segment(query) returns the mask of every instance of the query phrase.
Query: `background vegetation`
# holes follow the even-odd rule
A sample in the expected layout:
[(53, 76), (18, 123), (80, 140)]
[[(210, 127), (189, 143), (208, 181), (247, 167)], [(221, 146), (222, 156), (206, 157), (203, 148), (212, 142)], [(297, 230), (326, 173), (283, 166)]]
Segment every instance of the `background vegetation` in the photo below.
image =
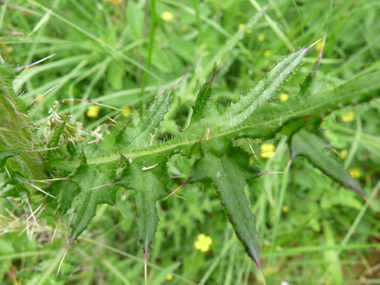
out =
[[(257, 1), (215, 0), (97, 1), (59, 0), (49, 1), (13, 0), (9, 2), (0, 1), (1, 56), (8, 62), (17, 65), (26, 65), (52, 54), (57, 54), (47, 61), (23, 72), (14, 83), (15, 90), (25, 90), (22, 96), (32, 101), (54, 86), (53, 90), (36, 103), (32, 113), (34, 120), (46, 118), (50, 107), (59, 99), (74, 98), (88, 99), (132, 112), (146, 109), (156, 95), (184, 75), (174, 90), (171, 110), (161, 125), (162, 138), (173, 136), (186, 125), (190, 109), (201, 84), (209, 78), (225, 54), (229, 51), (214, 81), (214, 98), (222, 108), (262, 77), (268, 67), (295, 47), (308, 46), (326, 34), (327, 38), (318, 75), (323, 85), (335, 87), (363, 72), (380, 69), (380, 3), (374, 0), (316, 1), (296, 0)], [(344, 189), (322, 174), (302, 158), (297, 158), (292, 165), (289, 180), (279, 174), (269, 174), (247, 185), (246, 190), (258, 223), (261, 265), (267, 284), (279, 284), (283, 281), (294, 284), (379, 284), (380, 255), (379, 214), (354, 193)], [(129, 192), (119, 194), (118, 207), (99, 206), (93, 223), (70, 249), (59, 276), (54, 275), (67, 244), (68, 229), (71, 219), (69, 215), (62, 220), (52, 241), (57, 222), (49, 211), (42, 208), (36, 213), (38, 224), (23, 215), (30, 210), (26, 204), (16, 206), (13, 200), (0, 199), (0, 284), (143, 284), (143, 252), (137, 245), (134, 207)], [(255, 264), (245, 254), (223, 212), (213, 186), (188, 185), (177, 193), (188, 200), (173, 197), (159, 204), (160, 223), (149, 258), (149, 284), (260, 284)], [(378, 100), (362, 106), (345, 108), (331, 114), (323, 124), (332, 145), (340, 154), (342, 163), (358, 181), (366, 195), (377, 197), (380, 174), (380, 104)], [(59, 106), (62, 115), (68, 112), (83, 123), (84, 129), (89, 132), (100, 124), (110, 122), (109, 116), (123, 122), (129, 120), (129, 114), (107, 108), (90, 108), (90, 104), (69, 102)], [(290, 156), (285, 138), (270, 141), (275, 147), (274, 156), (258, 156), (254, 163), (268, 171), (283, 171)], [(310, 70), (321, 46), (309, 50), (305, 63), (280, 91), (290, 96), (299, 92), (299, 85)], [(173, 187), (186, 181), (189, 170), (180, 157), (171, 160), (170, 170), (174, 180)], [(267, 15), (251, 30), (244, 26), (254, 14), (268, 3)], [(199, 246), (199, 233), (211, 237), (212, 243), (208, 248)], [(112, 133), (105, 136), (101, 144), (110, 145), (113, 137)], [(261, 142), (256, 140), (252, 145), (255, 152), (263, 150)], [(34, 210), (40, 205), (32, 204)]]

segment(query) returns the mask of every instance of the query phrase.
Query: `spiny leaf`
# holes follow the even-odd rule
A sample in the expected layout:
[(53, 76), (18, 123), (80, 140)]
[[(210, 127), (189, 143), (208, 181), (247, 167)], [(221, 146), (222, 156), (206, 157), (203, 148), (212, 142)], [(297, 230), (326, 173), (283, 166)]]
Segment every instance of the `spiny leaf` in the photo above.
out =
[(13, 157), (21, 153), (20, 151), (0, 151), (0, 168), (4, 167), (5, 164), (8, 159), (8, 158)]
[[(114, 205), (116, 201), (115, 193), (116, 195), (117, 188), (113, 186), (110, 186), (115, 177), (115, 164), (112, 163), (95, 165), (88, 165), (83, 154), (82, 162), (80, 166), (76, 168), (72, 175), (69, 176), (68, 180), (78, 186), (81, 195), (78, 206), (75, 212), (74, 218), (71, 225), (70, 236), (70, 240), (75, 240), (87, 227), (96, 213), (96, 209), (99, 204), (106, 203)], [(106, 185), (108, 186), (96, 188), (96, 187)]]
[(128, 128), (120, 134), (122, 138), (118, 140), (121, 140), (124, 148), (126, 145), (128, 148), (132, 148), (147, 147), (150, 145), (151, 137), (155, 132), (157, 127), (158, 127), (163, 119), (164, 115), (167, 113), (170, 101), (170, 97), (171, 89), (166, 89), (163, 93), (157, 97), (147, 113), (141, 120), (137, 127), (133, 128)]
[(330, 177), (334, 180), (341, 183), (345, 187), (352, 189), (362, 195), (362, 192), (359, 187), (351, 176), (348, 171), (343, 168), (336, 160), (330, 157), (325, 154), (324, 149), (329, 148), (328, 143), (318, 136), (303, 129), (298, 132), (292, 137), (291, 144), (292, 158), (300, 155), (305, 157), (315, 166), (319, 169), (325, 174)]
[(287, 57), (286, 57), (273, 68), (246, 96), (241, 98), (239, 102), (228, 107), (222, 117), (219, 126), (228, 127), (232, 127), (236, 126), (247, 119), (258, 107), (267, 104), (270, 99), (272, 99), (278, 90), (291, 73), (298, 67), (305, 55), (308, 49), (304, 48), (296, 52), (292, 53)]
[(49, 148), (56, 147), (59, 143), (62, 133), (64, 130), (66, 123), (67, 117), (63, 122), (63, 123), (59, 125), (59, 126), (55, 131), (48, 145)]
[(216, 107), (215, 109), (215, 104), (211, 102), (212, 88), (213, 78), (203, 84), (198, 94), (195, 102), (193, 106), (192, 107), (193, 111), (190, 124), (197, 122), (202, 119), (213, 114), (213, 113), (217, 112)]
[(257, 232), (255, 226), (255, 218), (249, 207), (249, 203), (245, 195), (244, 187), (249, 180), (259, 177), (263, 174), (260, 169), (249, 163), (250, 159), (248, 154), (239, 148), (232, 148), (230, 141), (218, 140), (214, 140), (206, 143), (202, 148), (204, 151), (204, 156), (196, 161), (190, 176), (190, 183), (199, 182), (214, 184), (220, 195), (221, 203), (224, 207), (226, 214), (234, 228), (237, 235), (242, 242), (248, 254), (255, 262), (259, 267), (258, 253)]
[(80, 190), (75, 184), (69, 181), (65, 180), (58, 181), (52, 181), (46, 189), (47, 192), (58, 198), (53, 200), (50, 196), (47, 200), (46, 203), (56, 208), (57, 214), (60, 216), (64, 215), (71, 207), (73, 199), (79, 194)]
[(137, 161), (129, 164), (116, 180), (115, 184), (123, 187), (127, 189), (131, 189), (135, 190), (136, 212), (139, 238), (144, 252), (146, 252), (149, 245), (153, 240), (155, 233), (157, 230), (157, 224), (159, 220), (155, 202), (169, 194), (168, 185), (169, 181), (169, 177), (167, 173), (166, 160), (166, 156), (159, 159), (146, 158), (145, 160), (140, 160), (138, 165)]
[(317, 90), (317, 85), (323, 85), (317, 81), (317, 73), (320, 63), (322, 56), (324, 45), (326, 38), (326, 34), (323, 40), (321, 48), (319, 52), (318, 57), (313, 66), (310, 72), (305, 78), (300, 87), (300, 91), (299, 95), (303, 97), (302, 98), (306, 99), (306, 98), (316, 94), (316, 93), (320, 93), (321, 90)]
[[(21, 150), (43, 149), (42, 144), (36, 135), (36, 131), (23, 124), (29, 121), (26, 115), (29, 106), (17, 95), (13, 89), (12, 81), (14, 80), (15, 76), (12, 66), (0, 61), (0, 126), (0, 151), (11, 152)], [(16, 171), (22, 172), (27, 178), (34, 179), (42, 179), (46, 178), (46, 174), (44, 170), (42, 159), (36, 152), (30, 152), (26, 153), (22, 153), (8, 160), (9, 167)]]
[(316, 96), (312, 96), (306, 100), (301, 100), (297, 97), (294, 97), (281, 104), (272, 104), (269, 106), (263, 106), (257, 109), (255, 113), (246, 120), (236, 127), (223, 129), (219, 130), (219, 136), (226, 135), (231, 138), (241, 137), (262, 138), (269, 138), (273, 136), (282, 129), (282, 126), (296, 119), (303, 120), (303, 124), (306, 124), (314, 118), (322, 117), (329, 114), (332, 110), (339, 109), (344, 106), (368, 101), (372, 98), (379, 96), (380, 82), (378, 79), (380, 76), (380, 71), (376, 71), (356, 78), (341, 86), (332, 91), (320, 93)]

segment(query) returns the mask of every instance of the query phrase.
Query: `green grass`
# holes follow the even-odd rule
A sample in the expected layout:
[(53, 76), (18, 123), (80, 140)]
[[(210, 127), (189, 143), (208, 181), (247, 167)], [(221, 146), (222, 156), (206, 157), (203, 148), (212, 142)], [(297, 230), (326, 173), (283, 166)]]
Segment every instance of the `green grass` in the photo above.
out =
[[(49, 108), (58, 100), (69, 98), (87, 99), (121, 109), (127, 107), (133, 112), (146, 109), (158, 93), (185, 75), (175, 88), (170, 111), (161, 126), (162, 137), (171, 136), (186, 125), (190, 107), (201, 84), (210, 77), (226, 53), (226, 57), (214, 81), (214, 98), (221, 108), (262, 77), (268, 67), (294, 48), (310, 45), (327, 34), (327, 38), (318, 75), (326, 86), (334, 87), (367, 71), (380, 69), (380, 4), (375, 0), (319, 1), (301, 1), (289, 0), (269, 1), (268, 13), (250, 30), (240, 31), (239, 24), (247, 24), (267, 2), (250, 0), (199, 1), (195, 0), (124, 1), (119, 5), (101, 1), (57, 0), (53, 1), (14, 0), (0, 7), (1, 55), (7, 62), (17, 65), (26, 65), (52, 54), (53, 58), (21, 73), (14, 83), (15, 90), (25, 90), (23, 98), (32, 100), (56, 85), (33, 109), (33, 121), (47, 118)], [(287, 174), (269, 174), (246, 185), (246, 192), (257, 220), (262, 271), (268, 284), (280, 284), (282, 280), (292, 284), (379, 284), (380, 229), (379, 214), (356, 194), (342, 188), (313, 167), (305, 159), (296, 158)], [(58, 278), (55, 273), (66, 246), (71, 216), (64, 217), (52, 242), (56, 221), (52, 213), (32, 203), (38, 225), (33, 221), (27, 204), (15, 206), (14, 201), (2, 199), (0, 203), (0, 284), (143, 284), (143, 253), (137, 245), (136, 224), (131, 192), (120, 193), (116, 207), (99, 206), (92, 224), (73, 245), (67, 255)], [(160, 203), (158, 212), (161, 221), (148, 257), (148, 284), (260, 284), (258, 274), (253, 262), (245, 254), (223, 212), (213, 186), (195, 184), (184, 187), (177, 193), (189, 201), (173, 197)], [(339, 161), (348, 169), (358, 169), (361, 175), (357, 179), (365, 193), (378, 205), (380, 144), (380, 102), (374, 101), (366, 105), (348, 107), (333, 113), (322, 123), (333, 147), (340, 152), (345, 149), (348, 155)], [(119, 111), (102, 107), (97, 118), (86, 117), (89, 104), (81, 102), (59, 104), (62, 115), (68, 112), (84, 124), (85, 131), (95, 130), (96, 126), (120, 115)], [(290, 155), (283, 137), (271, 142), (277, 146), (275, 156), (267, 160), (258, 156), (255, 163), (265, 171), (284, 171)], [(298, 94), (299, 86), (319, 54), (314, 47), (308, 53), (305, 63), (278, 93)], [(175, 155), (170, 162), (170, 174), (175, 177), (172, 187), (185, 182), (190, 171), (187, 162)], [(213, 243), (208, 251), (203, 253), (195, 249), (194, 244), (200, 232), (212, 237)], [(167, 10), (175, 16), (171, 22), (162, 21), (161, 14)], [(352, 121), (344, 122), (341, 118), (351, 110), (356, 114)], [(256, 141), (252, 145), (254, 152), (259, 152), (261, 143)], [(9, 35), (5, 30), (22, 32), (26, 35)], [(156, 10), (153, 18), (148, 12), (153, 6)], [(128, 121), (128, 117), (120, 116), (117, 121)], [(171, 281), (166, 280), (168, 272), (174, 276)]]

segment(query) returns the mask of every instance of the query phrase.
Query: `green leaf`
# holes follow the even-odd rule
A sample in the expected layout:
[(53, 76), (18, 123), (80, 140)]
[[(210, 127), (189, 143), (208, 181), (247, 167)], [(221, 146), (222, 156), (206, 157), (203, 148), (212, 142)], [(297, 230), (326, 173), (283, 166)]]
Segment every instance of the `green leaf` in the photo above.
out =
[(255, 217), (252, 213), (249, 207), (249, 203), (244, 192), (244, 188), (247, 182), (262, 175), (261, 170), (250, 163), (250, 157), (246, 152), (237, 147), (233, 147), (229, 141), (218, 140), (205, 143), (205, 145), (201, 147), (204, 152), (204, 156), (196, 161), (190, 175), (190, 183), (198, 182), (207, 183), (211, 183), (216, 187), (217, 191), (220, 195), (221, 203), (224, 207), (226, 214), (234, 228), (237, 235), (242, 242), (249, 256), (259, 265), (257, 253), (258, 252), (257, 233), (255, 225)]
[(69, 239), (72, 241), (78, 238), (80, 234), (84, 231), (91, 222), (92, 218), (96, 215), (96, 209), (99, 204), (108, 203), (106, 204), (115, 205), (116, 201), (116, 193), (118, 188), (111, 185), (115, 177), (115, 164), (111, 163), (105, 164), (100, 164), (96, 166), (92, 165), (87, 165), (84, 161), (68, 179), (79, 187), (81, 196), (72, 222)]
[(197, 122), (206, 117), (209, 117), (215, 114), (219, 114), (216, 108), (214, 103), (210, 100), (212, 100), (211, 94), (212, 96), (212, 85), (214, 77), (214, 75), (210, 80), (203, 84), (198, 94), (195, 102), (193, 106), (192, 107), (193, 113), (192, 111), (191, 121), (190, 125)]
[(325, 174), (341, 184), (346, 187), (352, 189), (361, 194), (362, 192), (359, 187), (351, 176), (349, 172), (342, 167), (336, 160), (326, 155), (324, 151), (325, 149), (330, 147), (328, 143), (324, 140), (315, 134), (311, 133), (304, 129), (302, 129), (292, 137), (291, 144), (292, 157), (303, 156), (307, 158), (311, 163), (319, 169)]
[(131, 2), (128, 2), (127, 13), (126, 14), (129, 25), (130, 32), (134, 39), (138, 40), (142, 38), (143, 33), (144, 19), (144, 13), (142, 9), (140, 9), (139, 5), (133, 1), (129, 1)]
[(54, 181), (49, 184), (45, 191), (58, 198), (57, 199), (53, 199), (50, 197), (47, 198), (46, 204), (51, 207), (55, 208), (56, 212), (59, 216), (63, 215), (71, 208), (73, 200), (79, 193), (80, 191), (79, 187), (69, 181), (65, 180), (59, 181)]
[(168, 110), (169, 105), (170, 101), (170, 97), (171, 89), (166, 89), (163, 93), (156, 98), (150, 108), (146, 115), (142, 118), (137, 127), (133, 128), (127, 128), (124, 132), (120, 132), (119, 136), (117, 139), (120, 147), (126, 147), (130, 149), (135, 148), (145, 148), (150, 146), (152, 141), (152, 137), (155, 133), (157, 128), (160, 124)]
[(23, 152), (19, 151), (0, 151), (0, 168), (4, 167), (6, 162), (8, 158), (13, 157)]
[[(36, 130), (29, 128), (28, 123), (29, 119), (26, 114), (30, 106), (24, 102), (14, 91), (12, 82), (15, 77), (15, 70), (12, 66), (7, 64), (0, 60), (0, 133), (0, 150), (9, 153), (22, 150), (42, 149), (43, 143), (39, 138)], [(30, 179), (42, 179), (46, 178), (42, 160), (38, 153), (34, 152), (21, 153), (7, 162), (12, 170), (22, 172), (24, 176)]]
[(148, 247), (152, 242), (157, 229), (157, 224), (159, 220), (156, 207), (156, 201), (170, 194), (168, 185), (170, 180), (168, 173), (167, 175), (166, 157), (152, 159), (151, 157), (139, 161), (139, 163), (133, 162), (129, 164), (116, 180), (115, 184), (123, 187), (126, 189), (131, 189), (135, 190), (135, 200), (137, 209), (136, 211), (139, 239), (145, 253)]

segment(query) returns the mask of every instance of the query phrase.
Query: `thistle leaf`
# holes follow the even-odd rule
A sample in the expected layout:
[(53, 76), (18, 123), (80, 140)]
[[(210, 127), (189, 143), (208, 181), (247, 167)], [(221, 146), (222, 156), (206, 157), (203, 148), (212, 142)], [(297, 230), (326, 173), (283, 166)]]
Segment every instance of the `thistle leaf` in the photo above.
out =
[(249, 207), (249, 203), (245, 195), (244, 188), (247, 182), (262, 175), (262, 173), (260, 169), (249, 163), (250, 159), (248, 154), (240, 148), (232, 147), (230, 142), (223, 140), (214, 140), (202, 146), (204, 153), (203, 157), (197, 160), (194, 165), (190, 177), (190, 183), (200, 182), (205, 183), (211, 183), (216, 187), (217, 191), (220, 195), (221, 203), (224, 207), (226, 214), (230, 221), (238, 237), (242, 242), (248, 254), (255, 262), (259, 267), (258, 253), (257, 232), (255, 226), (255, 217), (252, 213)]
[(193, 106), (192, 107), (193, 111), (190, 125), (197, 122), (206, 117), (212, 115), (212, 114), (217, 112), (215, 106), (216, 105), (211, 102), (212, 88), (213, 78), (203, 84), (198, 94), (195, 102)]
[[(167, 173), (166, 160), (163, 156), (161, 159), (147, 159), (139, 162), (140, 164), (133, 162), (129, 164), (116, 180), (115, 185), (121, 186), (127, 189), (131, 189), (135, 190), (136, 213), (139, 239), (145, 253), (152, 242), (157, 229), (157, 224), (159, 220), (156, 207), (156, 202), (170, 193), (168, 186), (170, 180)], [(145, 163), (143, 167), (141, 162)]]
[[(26, 114), (28, 110), (28, 106), (14, 91), (12, 82), (15, 77), (14, 69), (9, 65), (0, 61), (0, 124), (2, 125), (0, 128), (0, 151), (11, 153), (20, 149), (24, 150), (41, 149), (42, 145), (36, 134), (36, 131), (23, 124), (29, 122), (29, 119)], [(16, 171), (22, 172), (24, 176), (30, 179), (42, 179), (46, 178), (46, 174), (44, 170), (42, 158), (37, 153), (33, 152), (29, 152), (27, 153), (22, 153), (8, 160), (9, 167)]]
[[(99, 204), (108, 203), (106, 204), (115, 205), (116, 201), (116, 192), (118, 188), (111, 185), (113, 180), (115, 179), (115, 164), (111, 163), (105, 164), (100, 164), (96, 166), (87, 164), (84, 161), (74, 172), (70, 177), (69, 181), (73, 182), (80, 190), (81, 195), (71, 226), (69, 239), (72, 241), (76, 239), (87, 227), (96, 213), (96, 209)], [(104, 186), (102, 187), (95, 188), (98, 186)]]
[(7, 162), (8, 158), (13, 157), (23, 152), (17, 151), (0, 151), (0, 168), (4, 167), (5, 163)]
[(340, 183), (345, 187), (352, 189), (362, 195), (362, 192), (359, 187), (351, 176), (349, 172), (342, 167), (336, 160), (326, 155), (324, 151), (325, 149), (330, 147), (328, 143), (324, 140), (315, 134), (311, 133), (304, 129), (302, 129), (293, 136), (291, 142), (291, 149), (293, 158), (297, 156), (303, 156), (307, 158), (313, 165), (319, 169), (325, 174), (330, 177), (334, 180)]
[(123, 147), (131, 148), (148, 147), (150, 144), (151, 139), (151, 135), (153, 135), (163, 119), (165, 114), (167, 113), (170, 101), (170, 97), (171, 89), (166, 89), (163, 93), (157, 97), (152, 105), (146, 115), (142, 118), (137, 127), (133, 128), (128, 128), (123, 132), (120, 133), (121, 139), (119, 136), (118, 140), (121, 141)]
[(58, 181), (52, 181), (46, 189), (47, 192), (52, 194), (54, 196), (58, 199), (53, 199), (50, 197), (47, 198), (46, 204), (48, 204), (54, 208), (56, 208), (57, 214), (60, 216), (64, 215), (71, 208), (73, 200), (79, 193), (80, 191), (79, 187), (69, 181), (65, 180)]

